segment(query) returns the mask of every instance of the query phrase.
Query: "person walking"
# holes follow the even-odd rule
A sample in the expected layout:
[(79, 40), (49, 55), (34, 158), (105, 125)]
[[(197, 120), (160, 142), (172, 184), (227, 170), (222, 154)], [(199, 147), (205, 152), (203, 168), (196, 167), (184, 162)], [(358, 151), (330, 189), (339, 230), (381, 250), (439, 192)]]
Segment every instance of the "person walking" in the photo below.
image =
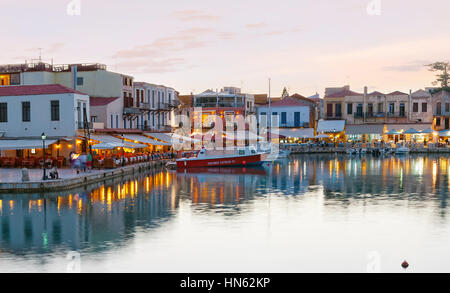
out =
[(84, 171), (82, 172), (86, 172), (87, 157), (85, 153), (83, 152), (79, 157), (79, 158), (81, 165), (81, 169)]

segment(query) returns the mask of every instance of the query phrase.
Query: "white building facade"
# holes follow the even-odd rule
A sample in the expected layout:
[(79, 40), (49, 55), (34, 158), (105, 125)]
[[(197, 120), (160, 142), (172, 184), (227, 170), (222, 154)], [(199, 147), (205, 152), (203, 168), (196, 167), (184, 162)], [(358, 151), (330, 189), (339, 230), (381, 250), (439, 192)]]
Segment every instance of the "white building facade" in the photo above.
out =
[(89, 96), (69, 88), (59, 85), (39, 85), (37, 86), (20, 86), (0, 87), (0, 133), (3, 138), (40, 138), (42, 133), (45, 133), (47, 137), (58, 138), (74, 138), (77, 134), (77, 130), (83, 128), (84, 108), (89, 118)]

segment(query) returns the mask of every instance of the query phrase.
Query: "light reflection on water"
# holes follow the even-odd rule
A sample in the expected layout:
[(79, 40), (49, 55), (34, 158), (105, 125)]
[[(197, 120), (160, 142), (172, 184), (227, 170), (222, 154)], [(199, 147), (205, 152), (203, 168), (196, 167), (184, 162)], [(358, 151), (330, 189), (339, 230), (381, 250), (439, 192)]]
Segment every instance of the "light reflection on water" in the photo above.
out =
[(121, 180), (110, 181), (83, 189), (47, 195), (0, 195), (0, 271), (45, 271), (64, 272), (68, 263), (65, 256), (71, 251), (81, 252), (81, 272), (113, 271), (178, 272), (323, 272), (335, 271), (366, 272), (371, 251), (379, 252), (381, 271), (391, 272), (401, 271), (400, 264), (406, 257), (411, 264), (411, 271), (450, 271), (450, 258), (447, 253), (450, 236), (450, 222), (447, 215), (447, 200), (450, 182), (449, 157), (415, 155), (389, 158), (355, 157), (336, 155), (307, 155), (293, 157), (262, 168), (243, 169), (239, 168), (203, 169), (187, 172), (164, 171)]

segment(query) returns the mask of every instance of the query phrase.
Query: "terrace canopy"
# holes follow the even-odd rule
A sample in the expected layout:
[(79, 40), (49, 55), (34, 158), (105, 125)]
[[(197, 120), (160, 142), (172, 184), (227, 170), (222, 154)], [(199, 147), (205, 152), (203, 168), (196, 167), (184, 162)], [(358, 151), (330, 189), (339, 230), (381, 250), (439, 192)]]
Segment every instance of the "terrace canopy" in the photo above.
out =
[(411, 128), (407, 130), (402, 134), (420, 134), (421, 132), (413, 128)]
[(145, 135), (147, 135), (156, 139), (167, 143), (171, 143), (172, 139), (172, 136), (168, 133), (145, 133)]
[[(15, 150), (34, 149), (38, 149), (43, 147), (43, 144), (42, 140), (37, 139), (31, 140), (21, 140), (5, 139), (1, 139), (0, 142), (0, 150)], [(57, 142), (57, 140), (45, 140), (45, 145), (46, 147), (53, 144)]]
[(106, 142), (108, 143), (103, 143), (97, 144), (92, 146), (92, 149), (103, 150), (114, 149), (118, 147), (122, 147), (129, 148), (132, 146), (126, 144), (118, 143)]
[(345, 120), (319, 120), (317, 128), (317, 132), (320, 133), (339, 133), (343, 131), (344, 131), (345, 125)]
[(383, 135), (384, 129), (384, 124), (376, 124), (372, 125), (368, 124), (363, 124), (365, 125), (347, 125), (345, 134), (348, 135), (357, 135), (370, 134), (374, 134)]
[[(102, 143), (109, 143), (122, 144), (122, 143), (126, 144), (127, 145), (126, 147), (137, 149), (142, 148), (147, 148), (148, 146), (144, 144), (142, 144), (131, 142), (126, 141), (122, 142), (122, 139), (120, 138), (114, 137), (110, 135), (101, 135), (91, 134), (90, 137), (90, 139), (101, 142)], [(125, 136), (124, 134), (124, 138), (126, 138)]]
[(420, 132), (422, 134), (433, 134), (435, 131), (430, 128), (428, 128)]
[(279, 132), (282, 135), (289, 138), (314, 138), (314, 129), (312, 128), (302, 128), (298, 129), (280, 129)]
[[(171, 144), (167, 142), (158, 141), (144, 136), (132, 134), (124, 134), (124, 137), (125, 139), (133, 141), (134, 143), (138, 143), (149, 144), (159, 146), (170, 146)], [(129, 141), (125, 142), (128, 143), (128, 142)]]
[(317, 135), (316, 138), (329, 138), (329, 135), (323, 134), (319, 134), (321, 135)]
[(385, 133), (387, 135), (399, 135), (403, 133), (400, 131), (398, 131), (394, 129), (391, 130)]
[(439, 131), (439, 136), (442, 137), (450, 137), (450, 130), (442, 130), (444, 131)]

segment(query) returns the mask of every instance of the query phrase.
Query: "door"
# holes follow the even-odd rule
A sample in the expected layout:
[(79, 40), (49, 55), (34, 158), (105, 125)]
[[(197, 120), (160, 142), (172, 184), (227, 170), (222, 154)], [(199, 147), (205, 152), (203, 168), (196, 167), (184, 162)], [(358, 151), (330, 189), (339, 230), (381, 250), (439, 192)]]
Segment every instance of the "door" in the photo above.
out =
[(300, 115), (300, 112), (295, 112), (294, 115), (294, 125), (295, 127), (299, 127), (301, 126), (301, 122), (300, 117), (301, 119)]

